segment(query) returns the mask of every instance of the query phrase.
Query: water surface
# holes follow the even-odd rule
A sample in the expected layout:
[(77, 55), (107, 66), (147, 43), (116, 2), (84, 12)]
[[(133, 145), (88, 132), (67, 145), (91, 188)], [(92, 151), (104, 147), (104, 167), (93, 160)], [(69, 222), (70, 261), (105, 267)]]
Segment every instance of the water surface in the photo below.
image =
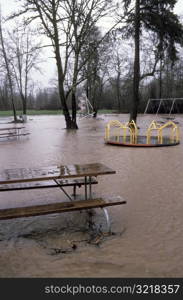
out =
[[(106, 123), (113, 118), (125, 123), (128, 119), (128, 115), (102, 115), (96, 120), (89, 118), (78, 121), (79, 130), (73, 131), (66, 131), (63, 116), (34, 116), (29, 118), (26, 128), (31, 134), (27, 137), (17, 139), (0, 141), (0, 169), (15, 168), (34, 168), (58, 165), (101, 162), (116, 170), (116, 174), (98, 177), (99, 183), (93, 187), (96, 195), (113, 196), (121, 196), (127, 201), (126, 205), (108, 208), (111, 219), (113, 235), (109, 236), (95, 234), (100, 231), (97, 224), (103, 224), (103, 216), (100, 210), (93, 218), (96, 223), (96, 231), (87, 230), (88, 216), (85, 212), (78, 212), (18, 219), (12, 220), (0, 221), (0, 277), (183, 277), (183, 223), (182, 219), (183, 203), (183, 182), (182, 178), (183, 162), (183, 144), (171, 147), (144, 148), (118, 147), (104, 144), (104, 130)], [(0, 194), (0, 208), (46, 203), (64, 198), (60, 190), (54, 189), (31, 191), (4, 192)], [(138, 123), (140, 130), (144, 133), (153, 116), (148, 116), (139, 116)], [(183, 117), (179, 115), (175, 118), (179, 123), (182, 132)], [(78, 192), (82, 194), (83, 189)]]

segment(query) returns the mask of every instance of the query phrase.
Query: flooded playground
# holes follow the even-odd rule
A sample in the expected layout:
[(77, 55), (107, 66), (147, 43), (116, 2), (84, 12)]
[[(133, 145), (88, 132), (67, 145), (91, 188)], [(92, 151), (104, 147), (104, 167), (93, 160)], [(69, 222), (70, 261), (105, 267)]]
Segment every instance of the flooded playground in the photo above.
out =
[[(180, 126), (181, 141), (179, 145), (168, 147), (137, 148), (108, 145), (104, 143), (105, 126), (109, 120), (128, 121), (128, 115), (114, 115), (99, 115), (97, 119), (84, 118), (78, 121), (79, 130), (73, 131), (66, 131), (63, 116), (29, 116), (25, 128), (30, 132), (29, 136), (0, 141), (0, 169), (17, 168), (31, 168), (58, 165), (94, 163), (100, 162), (115, 170), (116, 174), (103, 176), (93, 188), (95, 194), (108, 197), (121, 196), (128, 202), (124, 205), (108, 208), (112, 226), (112, 235), (96, 234), (87, 229), (88, 216), (86, 212), (78, 212), (49, 215), (0, 221), (0, 277), (79, 277), (183, 277), (183, 223), (182, 219), (183, 205), (183, 183), (182, 179), (183, 159), (183, 150), (182, 135), (183, 117), (179, 115), (174, 119)], [(10, 208), (15, 206), (25, 206), (33, 203), (37, 204), (65, 198), (59, 189), (45, 189), (30, 191), (16, 191), (0, 193), (0, 208)], [(143, 133), (153, 119), (153, 115), (140, 115), (138, 119), (138, 125)], [(98, 210), (94, 217), (96, 224), (102, 223), (103, 214)], [(6, 118), (0, 118), (0, 126), (5, 126)]]

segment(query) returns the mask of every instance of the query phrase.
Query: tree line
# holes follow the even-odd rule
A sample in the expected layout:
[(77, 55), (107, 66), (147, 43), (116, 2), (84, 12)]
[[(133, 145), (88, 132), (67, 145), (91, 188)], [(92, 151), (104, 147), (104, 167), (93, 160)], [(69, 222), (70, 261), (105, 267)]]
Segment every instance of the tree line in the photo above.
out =
[[(62, 109), (67, 129), (77, 129), (77, 119), (78, 99), (83, 89), (93, 106), (96, 116), (98, 109), (110, 109), (120, 112), (130, 112), (130, 120), (136, 120), (138, 112), (143, 112), (148, 99), (154, 95), (159, 98), (177, 96), (182, 95), (182, 76), (181, 72), (182, 60), (183, 29), (181, 21), (174, 12), (175, 0), (123, 0), (119, 1), (105, 0), (23, 0), (19, 2), (19, 10), (9, 16), (8, 20), (21, 20), (21, 25), (17, 22), (13, 32), (4, 30), (5, 24), (1, 16), (0, 34), (2, 65), (0, 92), (0, 109), (7, 109), (11, 104), (16, 121), (16, 109), (22, 105), (24, 115), (27, 108), (46, 109)], [(42, 46), (36, 37), (41, 35), (47, 38), (48, 44), (52, 49), (56, 64), (57, 74), (57, 87), (40, 89), (33, 93), (34, 88), (31, 79), (31, 72), (41, 65), (41, 52)], [(99, 22), (109, 16), (113, 17), (115, 21), (107, 31), (100, 30)], [(29, 30), (34, 22), (36, 26), (36, 33)]]

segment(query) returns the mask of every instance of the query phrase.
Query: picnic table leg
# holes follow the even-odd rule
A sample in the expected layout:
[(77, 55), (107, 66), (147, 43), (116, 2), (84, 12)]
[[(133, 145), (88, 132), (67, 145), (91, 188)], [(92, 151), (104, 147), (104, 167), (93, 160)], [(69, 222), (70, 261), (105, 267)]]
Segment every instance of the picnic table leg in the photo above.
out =
[(106, 208), (103, 207), (102, 209), (104, 213), (106, 220), (108, 232), (111, 232), (111, 225), (108, 212)]
[(87, 176), (85, 176), (85, 199), (86, 201), (88, 197), (87, 196)]
[(74, 185), (73, 188), (73, 197), (76, 198), (76, 185)]
[(89, 176), (89, 196), (91, 200), (92, 198), (92, 187), (91, 180), (91, 176)]
[(65, 191), (63, 187), (59, 184), (58, 183), (56, 179), (54, 179), (54, 180), (58, 186), (69, 199), (71, 201), (73, 201), (72, 197)]

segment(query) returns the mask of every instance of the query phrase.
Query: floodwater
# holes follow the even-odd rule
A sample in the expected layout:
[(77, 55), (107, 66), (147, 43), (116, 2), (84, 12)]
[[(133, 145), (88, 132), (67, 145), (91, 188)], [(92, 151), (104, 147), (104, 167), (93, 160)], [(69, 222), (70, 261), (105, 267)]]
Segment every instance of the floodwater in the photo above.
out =
[[(82, 119), (78, 122), (79, 130), (69, 132), (64, 129), (65, 123), (62, 116), (38, 116), (28, 117), (29, 121), (25, 125), (30, 134), (29, 136), (10, 140), (0, 140), (0, 169), (8, 168), (37, 167), (51, 166), (61, 164), (72, 164), (101, 162), (116, 170), (116, 174), (100, 176), (98, 185), (92, 186), (96, 195), (113, 196), (121, 196), (127, 201), (126, 205), (112, 207), (108, 209), (112, 225), (112, 235), (101, 234), (99, 224), (103, 224), (103, 216), (99, 208), (93, 218), (96, 227), (92, 230), (87, 228), (88, 216), (86, 212), (77, 212), (0, 221), (0, 277), (141, 277), (183, 277), (183, 180), (182, 176), (183, 164), (183, 144), (171, 147), (140, 148), (128, 147), (121, 147), (104, 144), (104, 129), (107, 122), (112, 119), (127, 121), (129, 115), (102, 115), (96, 120), (89, 118)], [(42, 189), (44, 190), (6, 192), (0, 193), (0, 208), (4, 208), (50, 202), (56, 199), (62, 199), (62, 192), (57, 189)], [(149, 116), (139, 116), (138, 123), (140, 130), (145, 130), (153, 117)], [(179, 115), (176, 119), (182, 132), (183, 117)], [(4, 126), (6, 119), (1, 119), (0, 126)], [(82, 187), (77, 193), (82, 194)]]

